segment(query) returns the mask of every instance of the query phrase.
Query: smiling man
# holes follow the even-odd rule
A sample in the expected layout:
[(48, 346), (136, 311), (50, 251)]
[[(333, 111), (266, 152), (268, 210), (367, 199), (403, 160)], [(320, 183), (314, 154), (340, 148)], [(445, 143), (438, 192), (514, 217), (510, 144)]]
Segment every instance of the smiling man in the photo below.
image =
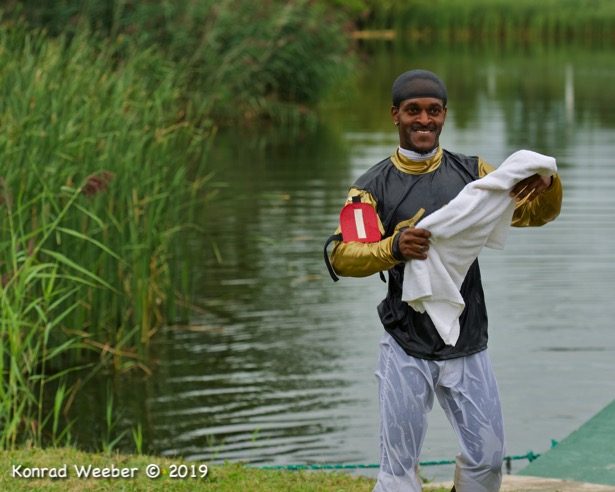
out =
[(442, 81), (435, 74), (422, 70), (415, 70), (401, 75), (395, 82), (392, 89), (392, 96), (393, 104), (391, 111), (394, 123), (399, 127), (400, 148), (421, 154), (425, 154), (437, 148), (439, 143), (439, 138), (446, 117), (447, 91)]
[[(359, 201), (372, 207), (380, 232), (380, 239), (336, 241), (330, 262), (338, 275), (360, 277), (388, 271), (388, 294), (377, 308), (384, 330), (376, 373), (379, 384), (381, 423), (381, 464), (375, 491), (382, 492), (406, 491), (419, 492), (421, 487), (416, 471), (427, 426), (427, 417), (436, 396), (457, 435), (460, 446), (455, 477), (456, 492), (495, 492), (500, 489), (502, 463), (505, 453), (503, 422), (498, 390), (487, 351), (487, 315), (478, 261), (474, 259), (459, 290), (466, 306), (459, 319), (460, 335), (455, 345), (448, 345), (441, 338), (428, 314), (415, 311), (401, 299), (406, 262), (426, 260), (429, 253), (431, 232), (414, 225), (422, 218), (438, 210), (455, 198), (466, 185), (492, 172), (494, 168), (480, 159), (442, 149), (438, 141), (446, 119), (448, 98), (446, 87), (436, 74), (423, 70), (413, 70), (400, 75), (392, 85), (392, 121), (398, 127), (399, 145), (394, 154), (372, 167), (352, 184), (346, 202), (356, 205)], [(515, 226), (540, 226), (556, 218), (561, 208), (562, 190), (559, 176), (542, 177), (536, 174), (521, 181), (509, 191), (518, 201), (511, 224)]]

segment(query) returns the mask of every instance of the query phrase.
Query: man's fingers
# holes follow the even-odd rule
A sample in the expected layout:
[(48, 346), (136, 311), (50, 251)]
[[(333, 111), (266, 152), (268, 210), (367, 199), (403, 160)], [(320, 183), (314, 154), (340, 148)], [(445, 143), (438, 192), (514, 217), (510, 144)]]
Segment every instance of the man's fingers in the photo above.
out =
[(527, 185), (520, 187), (518, 185), (514, 187), (510, 194), (511, 197), (514, 197), (517, 202), (519, 202), (523, 200), (529, 192), (530, 191)]
[(431, 234), (428, 230), (420, 228), (409, 228), (408, 230), (407, 228), (408, 235), (414, 236), (420, 238), (428, 238), (432, 235)]
[(428, 230), (424, 229), (416, 228), (411, 227), (402, 231), (402, 234), (399, 240), (400, 253), (407, 259), (426, 259), (427, 257), (426, 253), (429, 249), (429, 238), (431, 234)]
[(534, 200), (547, 186), (546, 180), (537, 174), (526, 178), (515, 185), (510, 192), (510, 196), (515, 198), (518, 203), (526, 199), (530, 201)]

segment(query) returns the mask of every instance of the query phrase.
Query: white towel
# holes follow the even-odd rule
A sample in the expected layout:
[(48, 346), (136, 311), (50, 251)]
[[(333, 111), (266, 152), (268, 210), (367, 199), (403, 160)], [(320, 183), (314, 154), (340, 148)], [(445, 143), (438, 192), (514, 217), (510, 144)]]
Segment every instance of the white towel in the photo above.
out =
[(418, 312), (427, 312), (444, 342), (448, 345), (455, 345), (459, 336), (459, 318), (465, 306), (459, 290), (468, 270), (484, 246), (496, 249), (503, 249), (515, 207), (515, 200), (509, 194), (514, 185), (523, 179), (537, 173), (543, 176), (551, 176), (557, 170), (554, 158), (526, 150), (520, 150), (511, 155), (496, 170), (484, 177), (466, 185), (458, 195), (444, 207), (421, 220), (416, 226), (430, 231), (430, 249), (426, 260), (411, 260), (406, 263), (403, 282), (402, 299)]

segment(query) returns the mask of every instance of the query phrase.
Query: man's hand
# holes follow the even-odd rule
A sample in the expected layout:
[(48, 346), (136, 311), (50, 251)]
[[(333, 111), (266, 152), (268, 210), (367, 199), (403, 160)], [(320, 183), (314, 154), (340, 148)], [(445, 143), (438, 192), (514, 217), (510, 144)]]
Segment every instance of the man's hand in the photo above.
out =
[(431, 235), (428, 230), (418, 228), (410, 227), (401, 231), (398, 240), (399, 251), (406, 260), (417, 259), (424, 260), (428, 257), (425, 253), (429, 250), (429, 238)]
[(552, 177), (543, 177), (538, 174), (533, 175), (524, 179), (515, 185), (511, 191), (510, 196), (515, 198), (516, 201), (519, 202), (527, 198), (527, 201), (530, 202), (536, 198), (539, 194), (550, 186), (552, 182)]

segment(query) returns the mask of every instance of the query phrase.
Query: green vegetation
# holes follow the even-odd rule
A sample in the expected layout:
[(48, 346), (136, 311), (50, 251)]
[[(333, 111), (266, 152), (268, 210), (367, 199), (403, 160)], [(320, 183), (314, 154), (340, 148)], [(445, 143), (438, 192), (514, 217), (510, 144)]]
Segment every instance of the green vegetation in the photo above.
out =
[[(615, 31), (615, 5), (608, 1), (530, 0), (437, 0), (430, 3), (395, 0), (270, 0), (256, 3), (252, 0), (81, 0), (14, 0), (0, 10), (0, 146), (3, 152), (0, 196), (0, 450), (15, 450), (28, 441), (38, 446), (72, 443), (70, 406), (96, 370), (107, 367), (119, 373), (136, 368), (148, 373), (148, 345), (162, 326), (189, 319), (191, 307), (190, 254), (215, 254), (215, 249), (192, 252), (190, 239), (197, 235), (201, 245), (208, 234), (197, 226), (197, 216), (215, 195), (214, 168), (209, 157), (218, 127), (259, 126), (264, 122), (289, 128), (313, 119), (313, 109), (348, 72), (354, 62), (349, 34), (356, 25), (366, 29), (397, 29), (400, 38), (422, 41), (497, 40), (612, 42)], [(220, 481), (236, 473), (270, 490), (266, 482), (277, 473), (222, 466)], [(116, 436), (112, 395), (107, 395), (107, 431), (100, 446), (109, 452), (126, 433)], [(463, 63), (470, 51), (459, 57), (460, 76), (451, 79), (450, 94), (466, 94)], [(498, 90), (516, 90), (510, 76), (494, 75)], [(550, 69), (543, 82), (549, 93), (562, 90)], [(130, 430), (137, 449), (142, 449), (143, 432), (140, 426)], [(312, 475), (279, 473), (282, 480), (312, 480)], [(328, 483), (323, 490), (359, 488)], [(592, 97), (609, 97), (607, 89), (591, 91)], [(575, 75), (581, 85), (592, 73)], [(297, 490), (287, 482), (280, 489)], [(33, 461), (47, 459), (35, 453)]]
[[(200, 212), (215, 191), (208, 154), (218, 126), (266, 120), (300, 124), (325, 91), (345, 69), (346, 42), (338, 25), (325, 9), (311, 9), (307, 2), (271, 2), (261, 5), (245, 0), (229, 0), (221, 2), (78, 2), (12, 2), (0, 18), (0, 147), (3, 152), (3, 168), (0, 174), (0, 373), (0, 449), (12, 449), (27, 441), (40, 445), (70, 442), (69, 408), (94, 371), (105, 366), (121, 372), (135, 367), (148, 372), (146, 357), (150, 340), (161, 326), (187, 320), (190, 315), (190, 237), (207, 234), (196, 226), (195, 213)], [(111, 447), (117, 438), (109, 433), (103, 445)]]
[[(121, 61), (134, 56), (135, 50), (148, 52), (145, 60), (155, 60), (171, 67), (176, 78), (175, 90), (181, 91), (184, 109), (189, 116), (218, 124), (239, 124), (265, 118), (281, 123), (297, 122), (310, 115), (310, 108), (350, 70), (351, 64), (350, 41), (344, 30), (348, 17), (345, 9), (332, 8), (325, 2), (274, 0), (259, 2), (247, 0), (179, 0), (174, 2), (154, 0), (91, 0), (51, 2), (44, 0), (29, 0), (17, 3), (7, 13), (11, 18), (24, 16), (30, 26), (43, 28), (54, 35), (76, 36), (86, 30), (90, 32), (88, 43), (93, 45), (98, 40), (115, 45), (114, 57)], [(143, 81), (150, 86), (157, 83), (156, 71)]]
[[(206, 468), (198, 468), (204, 464), (168, 458), (111, 454), (88, 454), (65, 448), (44, 450), (26, 449), (2, 453), (0, 457), (0, 488), (4, 491), (28, 491), (33, 490), (58, 491), (115, 490), (136, 491), (174, 491), (213, 490), (220, 492), (253, 491), (342, 492), (371, 491), (375, 483), (374, 479), (362, 477), (354, 477), (341, 473), (275, 471), (244, 467), (240, 464), (208, 465), (206, 476), (200, 477)], [(26, 467), (59, 468), (66, 464), (68, 478), (54, 479), (34, 479), (16, 478), (12, 476), (13, 466), (21, 466), (22, 475)], [(90, 465), (100, 468), (138, 469), (133, 478), (77, 478), (74, 466), (86, 468)], [(148, 464), (157, 464), (161, 470), (161, 476), (156, 479), (147, 478), (145, 471)], [(188, 473), (187, 478), (171, 478), (170, 475), (175, 472), (179, 474)]]
[[(190, 229), (195, 209), (210, 178), (203, 167), (211, 131), (192, 122), (176, 118), (180, 96), (175, 84), (180, 75), (147, 52), (135, 51), (113, 71), (115, 46), (92, 45), (85, 31), (71, 40), (50, 38), (41, 32), (27, 32), (21, 25), (3, 26), (0, 31), (0, 88), (1, 122), (0, 143), (4, 156), (0, 201), (0, 265), (2, 272), (1, 326), (3, 383), (0, 397), (3, 444), (12, 447), (21, 431), (40, 442), (46, 418), (42, 409), (43, 385), (94, 360), (103, 363), (112, 358), (118, 370), (140, 362), (150, 338), (163, 323), (183, 315), (176, 301), (177, 292), (185, 305), (190, 285), (176, 266), (181, 255), (178, 235)], [(148, 88), (148, 77), (158, 80)], [(58, 394), (68, 399), (70, 391)]]
[(545, 0), (538, 2), (531, 0), (436, 0), (428, 2), (393, 0), (365, 0), (365, 5), (369, 13), (360, 22), (363, 29), (395, 29), (401, 37), (429, 42), (438, 41), (510, 41), (515, 40), (549, 42), (615, 42), (615, 4), (609, 0)]

